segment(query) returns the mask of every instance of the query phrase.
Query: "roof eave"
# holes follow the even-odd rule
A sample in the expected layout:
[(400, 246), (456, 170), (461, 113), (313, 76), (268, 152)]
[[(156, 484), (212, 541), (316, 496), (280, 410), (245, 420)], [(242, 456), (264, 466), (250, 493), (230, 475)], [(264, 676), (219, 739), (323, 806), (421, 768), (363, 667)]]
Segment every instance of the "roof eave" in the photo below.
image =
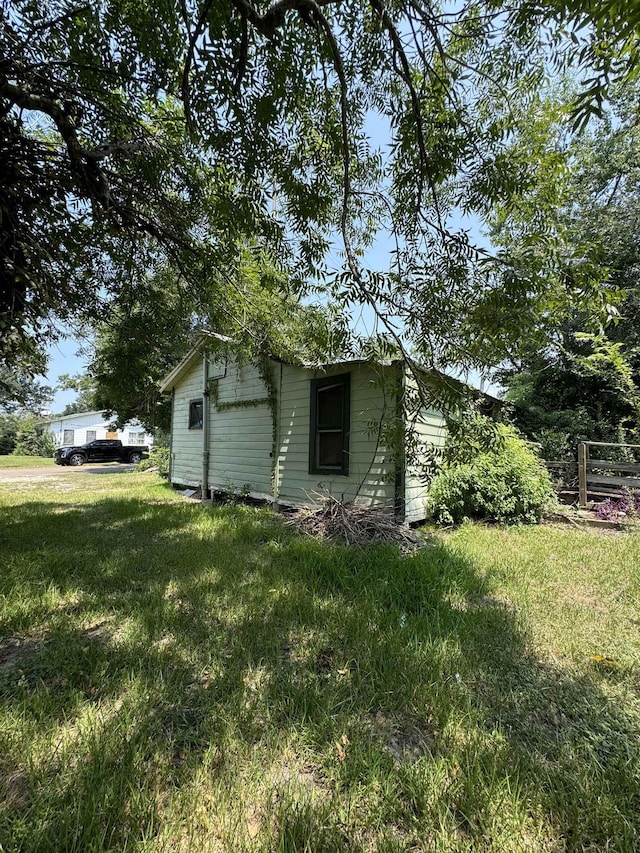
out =
[(178, 365), (160, 381), (159, 386), (161, 393), (165, 393), (170, 391), (180, 377), (191, 365), (196, 356), (201, 357), (206, 349), (206, 344), (213, 338), (216, 342), (229, 343), (232, 339), (226, 336), (216, 333), (210, 332), (201, 332), (196, 339), (196, 341), (191, 349)]

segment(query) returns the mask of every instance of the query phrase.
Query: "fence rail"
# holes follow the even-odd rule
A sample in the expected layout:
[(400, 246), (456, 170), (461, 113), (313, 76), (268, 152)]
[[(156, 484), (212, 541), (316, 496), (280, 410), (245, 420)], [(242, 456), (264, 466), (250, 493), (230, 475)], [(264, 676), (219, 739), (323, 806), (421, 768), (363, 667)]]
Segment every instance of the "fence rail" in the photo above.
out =
[(598, 497), (612, 497), (619, 496), (622, 489), (640, 489), (640, 477), (633, 474), (640, 475), (640, 462), (612, 461), (590, 457), (590, 448), (595, 447), (625, 448), (631, 450), (640, 450), (640, 445), (600, 442), (593, 442), (581, 442), (578, 446), (578, 462), (579, 504), (582, 508), (587, 505), (589, 496)]

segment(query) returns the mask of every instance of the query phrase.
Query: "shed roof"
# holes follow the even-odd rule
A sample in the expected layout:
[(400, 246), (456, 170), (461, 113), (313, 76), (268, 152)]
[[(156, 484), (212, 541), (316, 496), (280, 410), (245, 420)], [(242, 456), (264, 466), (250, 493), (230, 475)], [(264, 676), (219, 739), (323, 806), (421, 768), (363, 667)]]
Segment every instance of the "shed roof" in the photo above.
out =
[[(222, 343), (231, 343), (233, 339), (218, 333), (202, 331), (199, 335), (193, 347), (176, 367), (160, 381), (160, 391), (164, 393), (174, 386), (176, 382), (191, 366), (196, 356), (202, 357), (206, 349), (206, 345), (212, 338)], [(372, 363), (372, 359), (350, 359), (321, 364), (301, 361), (297, 364), (302, 368), (312, 370), (327, 369), (338, 366), (353, 366)], [(415, 367), (425, 373), (436, 374), (470, 388), (474, 395), (485, 398), (493, 403), (502, 404), (500, 399), (489, 393), (474, 388), (463, 381), (454, 378), (433, 369), (426, 368), (414, 362)], [(386, 360), (376, 360), (377, 365), (388, 367), (397, 362)], [(292, 363), (271, 355), (274, 361), (285, 363)]]

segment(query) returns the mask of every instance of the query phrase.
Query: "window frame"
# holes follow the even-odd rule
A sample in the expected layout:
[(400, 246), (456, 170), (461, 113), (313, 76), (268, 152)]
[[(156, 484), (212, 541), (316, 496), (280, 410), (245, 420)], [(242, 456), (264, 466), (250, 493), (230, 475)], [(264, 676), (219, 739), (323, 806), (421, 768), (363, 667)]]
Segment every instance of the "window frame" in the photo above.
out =
[[(310, 385), (309, 457), (309, 474), (317, 474), (343, 476), (349, 476), (350, 417), (351, 413), (351, 373), (343, 373), (320, 378), (312, 379)], [(336, 385), (341, 385), (343, 391), (342, 428), (338, 430), (319, 429), (317, 420), (318, 408), (318, 392)], [(321, 466), (319, 462), (319, 447), (318, 436), (323, 432), (341, 432), (343, 461), (341, 466)]]
[[(204, 421), (204, 397), (196, 398), (189, 401), (188, 416), (188, 430), (199, 430), (203, 429)], [(200, 405), (200, 422), (192, 423), (192, 413), (196, 405)]]

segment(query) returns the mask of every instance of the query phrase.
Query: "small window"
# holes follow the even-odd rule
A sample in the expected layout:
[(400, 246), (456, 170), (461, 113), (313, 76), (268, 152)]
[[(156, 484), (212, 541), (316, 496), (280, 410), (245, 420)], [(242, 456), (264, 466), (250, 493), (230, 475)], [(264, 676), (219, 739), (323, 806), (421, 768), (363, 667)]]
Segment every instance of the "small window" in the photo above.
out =
[(322, 473), (333, 473), (345, 475), (349, 474), (350, 383), (350, 374), (339, 375), (311, 381), (310, 444), (309, 472), (313, 474)]
[(190, 401), (189, 408), (189, 429), (203, 429), (203, 403), (202, 399)]
[(128, 445), (144, 445), (144, 433), (128, 431)]
[(86, 433), (86, 442), (88, 443), (96, 440), (96, 434), (97, 436), (96, 430), (87, 430)]
[(74, 430), (65, 429), (63, 433), (63, 446), (70, 446), (74, 444)]

